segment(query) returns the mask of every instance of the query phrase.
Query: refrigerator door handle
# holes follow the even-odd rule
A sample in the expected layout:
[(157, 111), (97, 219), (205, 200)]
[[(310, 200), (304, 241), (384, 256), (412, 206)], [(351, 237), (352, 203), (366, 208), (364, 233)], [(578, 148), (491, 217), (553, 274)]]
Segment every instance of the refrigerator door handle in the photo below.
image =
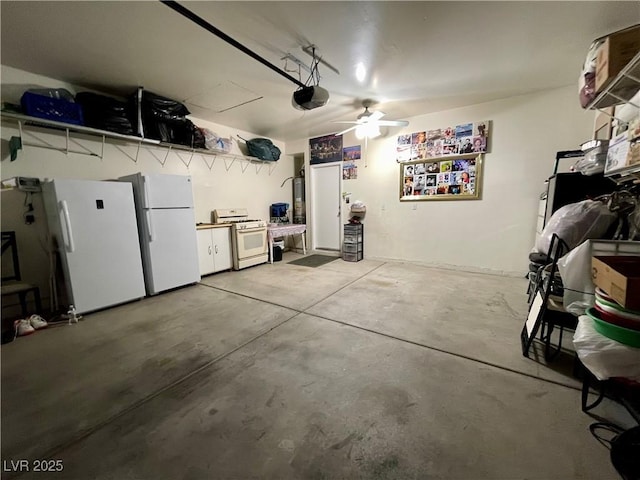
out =
[(155, 237), (153, 229), (153, 224), (151, 218), (151, 211), (147, 209), (145, 212), (146, 217), (149, 236), (149, 242), (153, 242)]
[(64, 200), (60, 202), (60, 204), (64, 219), (65, 227), (68, 239), (68, 249), (69, 253), (73, 253), (75, 251), (75, 247), (73, 238), (73, 234), (67, 202)]
[(143, 175), (142, 178), (142, 186), (143, 194), (144, 204), (143, 208), (150, 208), (150, 204), (149, 197), (147, 182), (148, 183), (147, 177)]

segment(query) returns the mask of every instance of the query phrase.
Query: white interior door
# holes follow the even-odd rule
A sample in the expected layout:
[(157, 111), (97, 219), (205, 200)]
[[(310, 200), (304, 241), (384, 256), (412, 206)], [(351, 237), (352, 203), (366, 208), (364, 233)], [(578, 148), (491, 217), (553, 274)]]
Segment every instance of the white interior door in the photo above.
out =
[(340, 236), (341, 222), (340, 209), (341, 205), (340, 200), (341, 163), (333, 163), (311, 166), (311, 194), (312, 232), (313, 249), (340, 250)]

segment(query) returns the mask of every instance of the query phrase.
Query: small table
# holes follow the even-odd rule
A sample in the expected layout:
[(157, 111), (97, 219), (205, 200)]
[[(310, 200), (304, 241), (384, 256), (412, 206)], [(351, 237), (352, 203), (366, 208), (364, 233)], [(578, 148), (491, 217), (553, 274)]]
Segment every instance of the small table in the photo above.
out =
[(270, 263), (273, 263), (273, 240), (276, 238), (292, 235), (300, 234), (302, 240), (303, 254), (306, 254), (305, 236), (306, 228), (306, 224), (283, 224), (275, 226), (269, 225), (267, 228), (268, 239), (270, 255)]

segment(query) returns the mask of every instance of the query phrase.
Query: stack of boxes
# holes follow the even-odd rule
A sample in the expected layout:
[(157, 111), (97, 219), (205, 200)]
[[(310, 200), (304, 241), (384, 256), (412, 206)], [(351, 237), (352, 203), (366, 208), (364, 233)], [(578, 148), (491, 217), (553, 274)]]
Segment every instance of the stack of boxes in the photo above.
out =
[[(615, 174), (631, 166), (640, 165), (640, 81), (640, 24), (614, 33), (602, 39), (596, 54), (595, 89), (596, 96), (608, 90), (604, 103), (600, 105), (600, 114), (595, 117), (594, 139), (611, 139), (607, 154), (605, 174)], [(624, 70), (625, 72), (616, 82), (612, 83)], [(613, 106), (621, 103), (622, 99), (628, 99), (623, 105)]]
[(592, 261), (592, 273), (593, 281), (596, 287), (594, 308), (588, 309), (587, 314), (593, 319), (595, 329), (600, 333), (619, 342), (636, 347), (640, 347), (640, 256), (593, 256)]

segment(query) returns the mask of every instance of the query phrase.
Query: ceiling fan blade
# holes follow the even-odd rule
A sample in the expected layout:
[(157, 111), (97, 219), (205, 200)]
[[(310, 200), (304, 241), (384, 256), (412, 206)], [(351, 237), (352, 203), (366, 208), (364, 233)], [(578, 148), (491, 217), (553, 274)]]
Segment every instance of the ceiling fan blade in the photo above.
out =
[[(342, 135), (357, 128), (359, 126), (357, 125), (354, 126), (340, 132), (335, 134), (336, 135)], [(337, 121), (336, 123), (338, 123)], [(344, 123), (343, 121), (342, 123)]]
[(380, 126), (408, 126), (410, 122), (403, 120), (394, 121), (390, 120), (380, 120), (376, 123)]
[(367, 117), (367, 120), (368, 122), (377, 121), (385, 115), (385, 113), (380, 111), (374, 111), (371, 115)]

